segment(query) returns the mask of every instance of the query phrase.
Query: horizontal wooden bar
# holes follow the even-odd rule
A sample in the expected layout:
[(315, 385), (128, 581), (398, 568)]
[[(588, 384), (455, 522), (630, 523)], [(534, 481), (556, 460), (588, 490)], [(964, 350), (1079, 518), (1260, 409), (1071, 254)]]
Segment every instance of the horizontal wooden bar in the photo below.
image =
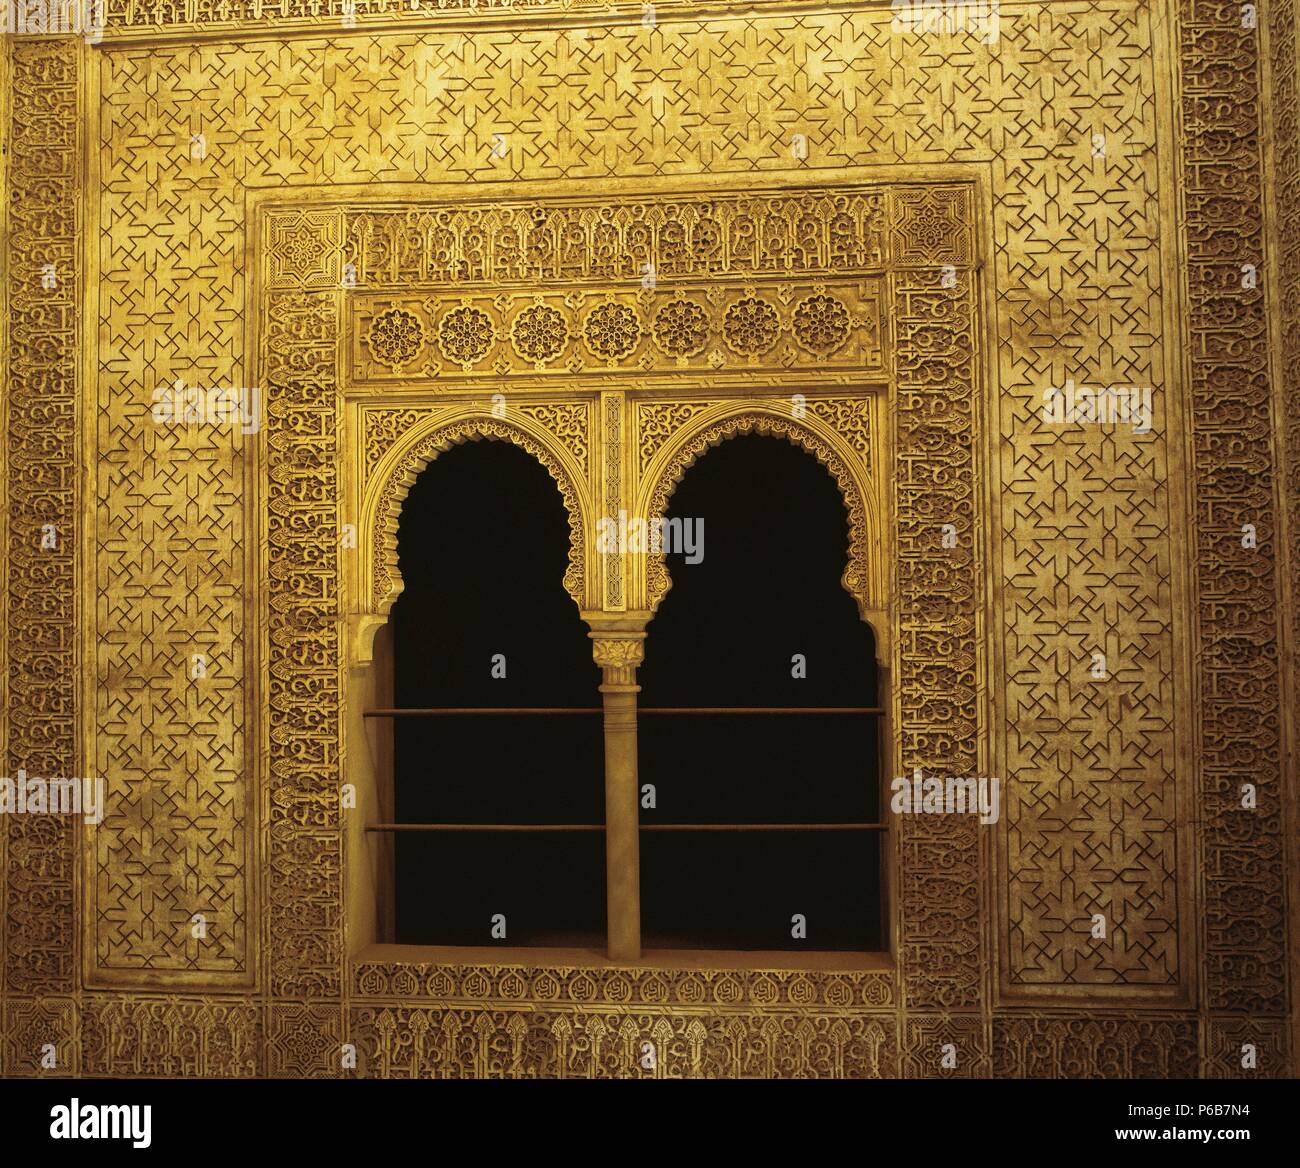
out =
[(483, 824), (475, 823), (409, 824), (380, 823), (367, 825), (366, 832), (442, 832), (451, 833), (474, 832), (604, 832), (604, 824)]
[(702, 832), (744, 832), (855, 831), (888, 831), (888, 826), (884, 824), (860, 823), (790, 823), (758, 824), (751, 823), (731, 824), (649, 824), (641, 823), (641, 830), (649, 831)]
[(834, 716), (851, 715), (880, 715), (885, 712), (880, 707), (640, 707), (637, 714), (656, 715), (826, 715)]
[(603, 712), (603, 707), (577, 708), (566, 707), (550, 708), (467, 708), (381, 708), (363, 711), (365, 717), (495, 716), (517, 716), (595, 715)]
[[(868, 823), (827, 823), (807, 824), (803, 823), (747, 824), (642, 824), (639, 829), (646, 831), (671, 832), (788, 832), (811, 831), (888, 831), (888, 825)], [(411, 831), (456, 833), (465, 832), (580, 832), (605, 831), (605, 824), (402, 824), (380, 823), (367, 825), (366, 832), (388, 832)]]
[[(647, 715), (774, 715), (778, 716), (801, 715), (837, 716), (842, 715), (880, 715), (885, 712), (880, 707), (640, 707), (636, 713)], [(443, 716), (524, 716), (593, 715), (604, 713), (602, 707), (579, 708), (573, 707), (545, 708), (466, 708), (381, 708), (364, 711), (364, 717)]]

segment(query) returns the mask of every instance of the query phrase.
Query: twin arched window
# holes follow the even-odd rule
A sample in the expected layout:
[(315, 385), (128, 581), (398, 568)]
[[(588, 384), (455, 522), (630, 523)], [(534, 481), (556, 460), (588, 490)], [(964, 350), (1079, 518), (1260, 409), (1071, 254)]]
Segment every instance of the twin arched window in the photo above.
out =
[[(848, 540), (846, 511), (835, 482), (811, 455), (777, 437), (734, 436), (701, 456), (676, 489), (667, 516), (691, 523), (694, 554), (668, 554), (673, 585), (648, 628), (638, 710), (642, 940), (646, 949), (868, 951), (882, 948), (879, 703), (873, 637), (840, 583)], [(407, 496), (398, 533), (404, 591), (392, 610), (395, 941), (408, 944), (603, 949), (605, 940), (604, 762), (598, 673), (585, 626), (562, 584), (569, 544), (567, 513), (552, 478), (530, 454), (503, 440), (455, 446), (426, 467)]]

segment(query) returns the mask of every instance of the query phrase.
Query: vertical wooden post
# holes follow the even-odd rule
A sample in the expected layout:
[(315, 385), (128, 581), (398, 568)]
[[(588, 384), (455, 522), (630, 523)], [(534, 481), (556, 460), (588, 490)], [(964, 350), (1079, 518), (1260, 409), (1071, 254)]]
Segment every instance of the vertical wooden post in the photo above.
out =
[(611, 961), (637, 961), (640, 957), (639, 801), (637, 741), (637, 696), (636, 670), (643, 658), (643, 632), (631, 632), (613, 637), (592, 632), (595, 662), (603, 671), (602, 695), (604, 712), (607, 897), (607, 945)]

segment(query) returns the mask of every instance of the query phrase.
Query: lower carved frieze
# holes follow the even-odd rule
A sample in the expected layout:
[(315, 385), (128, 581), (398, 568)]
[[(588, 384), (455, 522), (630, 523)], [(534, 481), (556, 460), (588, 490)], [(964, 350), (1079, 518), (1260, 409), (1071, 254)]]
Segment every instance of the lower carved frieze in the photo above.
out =
[(887, 1014), (813, 1012), (719, 1012), (674, 1010), (671, 1014), (645, 1007), (623, 1010), (602, 1008), (552, 1010), (496, 1008), (430, 1009), (366, 1006), (352, 1012), (353, 1034), (366, 1075), (387, 1078), (875, 1078), (896, 1076), (897, 1056), (894, 1016)]
[(996, 1016), (993, 1021), (993, 1077), (1000, 1078), (1189, 1078), (1198, 1076), (1198, 1023), (1194, 1017), (1153, 1015), (1104, 1017)]
[(257, 1003), (241, 1000), (109, 999), (91, 998), (81, 1011), (82, 1075), (194, 1077), (238, 1077), (258, 1074), (263, 1043), (261, 1009)]
[[(846, 977), (864, 987), (882, 984), (876, 976), (769, 971), (764, 976), (782, 991), (767, 1008), (747, 998), (731, 1006), (718, 1005), (717, 994), (697, 998), (692, 990), (650, 1001), (658, 986), (726, 985), (727, 971), (575, 970), (469, 966), (389, 965), (358, 965), (354, 984), (402, 994), (403, 1000), (267, 1001), (245, 996), (154, 996), (114, 993), (6, 1001), (0, 1073), (33, 1076), (476, 1078), (1240, 1078), (1276, 1078), (1286, 1074), (1286, 1022), (1280, 1018), (1198, 1018), (1184, 1013), (1141, 1011), (1096, 1016), (1016, 1013), (908, 1012), (898, 1007), (827, 1006)], [(580, 1001), (587, 986), (621, 977), (638, 991), (621, 1005), (599, 995)], [(820, 991), (815, 1000), (801, 1006), (797, 987), (812, 981)], [(513, 998), (511, 979), (531, 974), (527, 996)], [(488, 994), (477, 1002), (455, 995)]]
[(356, 967), (353, 985), (357, 997), (458, 1003), (498, 1002), (509, 1006), (520, 1003), (628, 1007), (679, 1006), (689, 1008), (817, 1009), (888, 1008), (895, 1002), (893, 971), (828, 971), (620, 968), (531, 967), (505, 964), (461, 965), (362, 962)]

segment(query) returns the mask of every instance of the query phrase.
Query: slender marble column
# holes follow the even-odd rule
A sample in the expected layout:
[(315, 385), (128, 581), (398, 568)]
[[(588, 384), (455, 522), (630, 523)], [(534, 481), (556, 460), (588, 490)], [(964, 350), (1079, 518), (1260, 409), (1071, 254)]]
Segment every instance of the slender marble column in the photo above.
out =
[(637, 699), (636, 668), (643, 658), (643, 632), (612, 638), (593, 634), (593, 650), (596, 663), (603, 671), (602, 695), (604, 712), (608, 954), (612, 961), (637, 961), (640, 957), (639, 802), (637, 742)]

